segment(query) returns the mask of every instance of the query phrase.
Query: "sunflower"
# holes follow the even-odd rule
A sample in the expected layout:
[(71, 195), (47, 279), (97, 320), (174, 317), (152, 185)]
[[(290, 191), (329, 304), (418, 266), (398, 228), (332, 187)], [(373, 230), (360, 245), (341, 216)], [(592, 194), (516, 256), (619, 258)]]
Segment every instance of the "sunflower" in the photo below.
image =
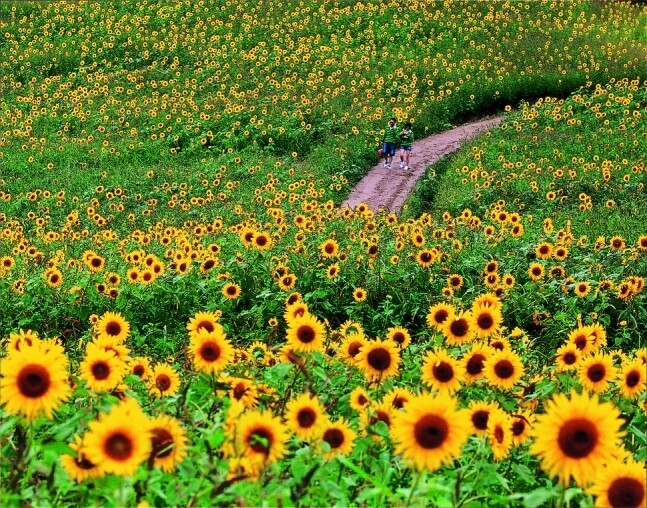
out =
[(147, 379), (151, 371), (150, 360), (145, 357), (135, 357), (129, 359), (127, 363), (127, 373), (137, 376), (143, 380)]
[(452, 320), (456, 313), (456, 309), (452, 306), (446, 303), (439, 303), (429, 307), (426, 319), (427, 324), (430, 328), (434, 328), (440, 331), (445, 321)]
[(148, 383), (149, 392), (159, 398), (174, 395), (178, 392), (180, 385), (180, 380), (179, 375), (172, 366), (168, 365), (169, 364), (158, 363), (154, 368)]
[(399, 349), (405, 349), (409, 345), (411, 341), (411, 337), (407, 329), (402, 327), (392, 327), (387, 329), (386, 339), (391, 341), (398, 345)]
[(358, 356), (362, 348), (366, 346), (369, 342), (364, 336), (363, 334), (354, 333), (350, 333), (342, 342), (337, 350), (337, 354), (349, 364), (355, 364)]
[(191, 336), (188, 351), (193, 364), (196, 370), (208, 373), (217, 373), (226, 367), (233, 360), (234, 354), (234, 349), (229, 340), (227, 340), (223, 327), (218, 323), (212, 332), (210, 332), (203, 328), (196, 332)]
[(468, 343), (472, 341), (474, 337), (475, 331), (471, 325), (472, 317), (471, 312), (467, 311), (455, 315), (451, 318), (446, 320), (442, 325), (441, 330), (445, 337), (447, 345), (459, 345)]
[(384, 403), (389, 404), (393, 408), (397, 410), (404, 408), (409, 401), (415, 396), (412, 391), (406, 388), (394, 387), (388, 392), (384, 395), (383, 400)]
[(621, 446), (622, 433), (619, 429), (623, 423), (619, 410), (610, 402), (600, 403), (596, 394), (590, 396), (585, 392), (579, 395), (573, 390), (569, 399), (565, 394), (556, 394), (547, 404), (545, 413), (537, 416), (537, 421), (531, 433), (534, 440), (529, 451), (541, 460), (540, 467), (552, 477), (559, 477), (561, 483), (567, 486), (572, 476), (578, 485), (585, 486), (594, 476), (601, 464), (612, 459), (617, 447)]
[(416, 255), (416, 260), (419, 265), (424, 268), (429, 268), (438, 258), (438, 253), (434, 250), (427, 249), (423, 249), (418, 251)]
[(285, 444), (289, 437), (288, 427), (282, 423), (280, 418), (276, 417), (269, 411), (249, 410), (241, 415), (238, 420), (235, 433), (235, 445), (240, 455), (249, 458), (253, 465), (259, 466), (275, 462), (284, 456), (287, 450)]
[(451, 394), (460, 389), (463, 376), (458, 362), (455, 358), (448, 354), (445, 349), (440, 348), (428, 352), (423, 361), (421, 369), (422, 373), (420, 379), (434, 390)]
[(93, 421), (88, 424), (88, 431), (83, 438), (85, 456), (91, 462), (102, 468), (105, 472), (123, 476), (133, 476), (140, 464), (147, 460), (151, 452), (151, 442), (150, 421), (136, 402), (132, 399), (126, 399), (111, 408), (109, 412), (101, 414), (98, 420)]
[(189, 321), (186, 327), (190, 336), (202, 330), (203, 329), (209, 332), (214, 332), (219, 325), (220, 311), (216, 312), (196, 312), (194, 316)]
[(130, 332), (130, 325), (119, 313), (111, 312), (107, 312), (102, 315), (94, 326), (95, 331), (99, 337), (104, 336), (108, 336), (122, 342), (126, 340)]
[(489, 419), (493, 412), (501, 410), (500, 406), (495, 402), (472, 400), (469, 404), (467, 411), (470, 425), (470, 431), (478, 436), (483, 436), (487, 435)]
[(47, 350), (46, 346), (41, 343), (35, 343), (30, 347), (23, 347), (20, 351), (13, 350), (0, 363), (0, 405), (4, 405), (7, 412), (16, 414), (21, 412), (30, 422), (44, 413), (49, 419), (53, 419), (53, 412), (64, 401), (69, 397), (71, 390), (68, 382), (67, 359), (55, 350)]
[(231, 282), (224, 284), (221, 290), (222, 294), (226, 299), (231, 300), (235, 300), (240, 296), (241, 292), (241, 288), (238, 284)]
[(328, 258), (332, 258), (336, 257), (339, 251), (339, 244), (333, 239), (328, 239), (322, 243), (319, 247), (319, 249), (323, 257)]
[(493, 455), (494, 461), (500, 461), (507, 457), (512, 446), (511, 418), (504, 410), (494, 410), (491, 414), (488, 420), (488, 427), (487, 431), (488, 439)]
[(292, 319), (306, 315), (309, 311), (307, 303), (301, 301), (297, 301), (293, 303), (288, 305), (287, 305), (285, 310), (284, 315), (285, 320), (289, 322)]
[(326, 334), (326, 330), (324, 324), (311, 314), (307, 313), (299, 317), (294, 318), (288, 321), (287, 336), (287, 345), (296, 352), (302, 352), (307, 353), (315, 351), (322, 351)]
[(490, 385), (501, 389), (508, 390), (512, 388), (515, 383), (523, 377), (524, 371), (524, 367), (520, 357), (512, 351), (505, 350), (501, 351), (496, 350), (484, 363), (484, 373)]
[(634, 399), (641, 395), (645, 391), (646, 385), (646, 377), (645, 366), (639, 358), (624, 363), (621, 368), (621, 371), (618, 377), (618, 388), (622, 396), (630, 399)]
[(535, 249), (535, 254), (537, 258), (542, 260), (549, 259), (551, 256), (553, 251), (553, 247), (550, 243), (542, 242)]
[(246, 479), (253, 481), (257, 480), (261, 470), (253, 465), (249, 458), (243, 457), (231, 457), (228, 462), (228, 472), (226, 480), (231, 481)]
[(347, 455), (352, 451), (357, 433), (351, 429), (347, 422), (342, 418), (334, 422), (327, 422), (322, 426), (320, 434), (322, 442), (327, 443), (327, 448), (320, 453), (324, 460), (330, 460), (339, 455)]
[(149, 458), (154, 466), (161, 469), (165, 472), (172, 472), (178, 463), (182, 461), (186, 455), (186, 447), (188, 440), (185, 431), (178, 420), (168, 415), (160, 415), (150, 420), (151, 452)]
[(294, 274), (285, 274), (278, 280), (278, 284), (281, 290), (286, 291), (290, 291), (295, 287), (297, 278)]
[(532, 263), (529, 267), (527, 272), (531, 280), (536, 281), (541, 280), (544, 276), (545, 270), (542, 264), (536, 263)]
[(586, 490), (595, 497), (595, 506), (601, 508), (644, 508), (647, 504), (647, 476), (644, 464), (630, 458), (625, 462), (617, 459), (610, 462), (598, 471), (593, 483)]
[(356, 364), (363, 372), (366, 378), (370, 381), (383, 381), (389, 377), (397, 375), (399, 367), (400, 359), (399, 352), (394, 343), (387, 340), (377, 340), (373, 341), (369, 341), (360, 351), (355, 358)]
[(447, 277), (447, 286), (448, 286), (455, 290), (459, 289), (463, 286), (464, 280), (462, 276), (458, 274), (452, 274)]
[(126, 365), (113, 351), (109, 351), (94, 343), (88, 343), (86, 350), (86, 356), (79, 366), (79, 378), (86, 381), (87, 387), (96, 392), (109, 391), (114, 389), (121, 383), (126, 372)]
[(330, 280), (335, 278), (339, 275), (340, 271), (340, 267), (339, 264), (335, 263), (327, 267), (326, 272), (326, 278)]
[(61, 271), (56, 267), (52, 267), (46, 271), (44, 275), (47, 285), (52, 288), (56, 288), (62, 285), (63, 281), (63, 275)]
[(465, 352), (461, 360), (465, 381), (468, 385), (476, 380), (484, 377), (484, 361), (492, 354), (492, 350), (482, 343), (477, 342), (472, 344), (471, 349)]
[(573, 343), (566, 343), (557, 349), (555, 360), (557, 366), (556, 372), (563, 372), (576, 369), (582, 356), (580, 351)]
[(16, 351), (18, 352), (41, 344), (42, 342), (38, 335), (35, 331), (29, 329), (27, 330), (20, 329), (18, 333), (10, 333), (7, 344), (7, 352), (10, 353)]
[(499, 310), (503, 309), (501, 301), (499, 297), (496, 293), (492, 292), (487, 292), (476, 297), (472, 304), (472, 308), (487, 307)]
[(520, 413), (512, 415), (510, 426), (510, 428), (512, 435), (512, 443), (514, 446), (518, 446), (530, 439), (531, 430), (535, 420), (535, 414), (525, 410)]
[(238, 401), (246, 408), (252, 408), (258, 406), (258, 391), (252, 380), (236, 377), (229, 377), (221, 376), (220, 381), (229, 386), (228, 396), (234, 401)]
[(579, 379), (584, 389), (593, 392), (601, 393), (605, 391), (609, 388), (609, 383), (614, 380), (617, 374), (617, 370), (614, 366), (612, 357), (603, 353), (599, 353), (583, 358), (579, 365)]
[(435, 397), (428, 394), (423, 394), (412, 399), (402, 411), (398, 411), (395, 415), (390, 434), (394, 443), (394, 452), (403, 456), (405, 461), (412, 462), (418, 470), (436, 471), (445, 463), (449, 463), (460, 455), (462, 446), (469, 436), (469, 424), (464, 415), (465, 411), (457, 409), (457, 401), (445, 393)]
[(74, 442), (69, 444), (75, 455), (64, 454), (59, 456), (60, 461), (62, 468), (67, 472), (68, 476), (77, 482), (82, 482), (88, 479), (92, 479), (102, 477), (105, 473), (102, 468), (88, 460), (84, 453), (82, 440), (79, 435), (74, 435)]
[(470, 328), (473, 329), (477, 338), (486, 338), (500, 331), (502, 320), (503, 322), (503, 317), (499, 308), (487, 306), (472, 307), (471, 316)]
[(582, 356), (585, 356), (591, 352), (594, 339), (592, 332), (592, 328), (589, 326), (581, 326), (569, 333), (567, 337), (567, 342), (574, 345), (579, 351)]
[(382, 441), (381, 437), (376, 431), (374, 427), (381, 421), (388, 428), (391, 426), (393, 413), (396, 411), (389, 401), (372, 401), (360, 415), (360, 431), (363, 436), (370, 435), (374, 441)]
[(273, 242), (272, 237), (266, 233), (262, 232), (258, 232), (260, 233), (255, 234), (252, 241), (252, 247), (257, 250), (264, 251), (271, 249)]
[(312, 438), (319, 433), (319, 429), (328, 419), (324, 408), (318, 399), (307, 394), (303, 394), (287, 403), (285, 411), (284, 418), (288, 427), (298, 438), (307, 440)]
[(93, 340), (91, 344), (105, 351), (111, 352), (115, 354), (121, 361), (127, 361), (130, 350), (127, 346), (120, 342), (118, 338), (107, 335), (100, 335)]
[(360, 287), (353, 289), (353, 299), (357, 302), (361, 302), (365, 301), (367, 297), (367, 293), (365, 289)]
[(581, 298), (585, 297), (590, 293), (591, 289), (591, 285), (587, 281), (583, 281), (581, 282), (577, 282), (574, 286), (574, 292), (577, 296)]
[(354, 388), (349, 397), (350, 398), (349, 403), (351, 408), (357, 411), (361, 411), (365, 409), (371, 401), (370, 397), (366, 391), (362, 387), (358, 386)]

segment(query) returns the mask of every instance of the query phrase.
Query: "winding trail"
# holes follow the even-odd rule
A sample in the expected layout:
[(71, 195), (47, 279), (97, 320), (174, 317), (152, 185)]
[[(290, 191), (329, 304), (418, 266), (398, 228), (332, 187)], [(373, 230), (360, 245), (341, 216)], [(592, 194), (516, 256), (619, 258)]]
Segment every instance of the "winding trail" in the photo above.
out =
[(498, 116), (467, 124), (415, 141), (410, 158), (409, 170), (399, 169), (399, 150), (393, 160), (392, 169), (384, 168), (382, 160), (375, 166), (361, 179), (341, 206), (353, 209), (362, 202), (367, 204), (372, 210), (377, 211), (381, 209), (396, 213), (398, 212), (413, 189), (418, 179), (424, 174), (427, 167), (447, 155), (457, 150), (466, 141), (483, 131), (498, 125), (504, 116)]

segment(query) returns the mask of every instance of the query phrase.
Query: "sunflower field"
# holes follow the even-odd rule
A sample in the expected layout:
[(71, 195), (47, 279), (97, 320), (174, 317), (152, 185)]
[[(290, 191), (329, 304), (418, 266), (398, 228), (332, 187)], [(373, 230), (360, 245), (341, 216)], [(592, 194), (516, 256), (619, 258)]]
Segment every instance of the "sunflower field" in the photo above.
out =
[[(0, 478), (2, 506), (233, 506), (644, 507), (647, 503), (647, 346), (647, 67), (647, 7), (641, 2), (536, 1), (194, 1), (146, 0), (138, 2), (1, 2), (0, 9)], [(377, 160), (375, 149), (389, 117), (412, 121), (417, 140), (480, 115), (503, 114), (503, 122), (430, 167), (399, 214), (361, 204), (353, 209), (338, 206)]]

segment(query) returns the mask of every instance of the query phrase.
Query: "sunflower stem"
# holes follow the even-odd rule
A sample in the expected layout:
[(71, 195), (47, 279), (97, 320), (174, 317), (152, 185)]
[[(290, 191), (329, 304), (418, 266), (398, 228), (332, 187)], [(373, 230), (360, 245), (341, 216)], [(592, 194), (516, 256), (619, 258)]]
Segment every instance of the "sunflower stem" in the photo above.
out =
[(416, 490), (417, 490), (421, 477), (426, 474), (426, 470), (422, 470), (417, 472), (411, 487), (409, 494), (405, 503), (405, 506), (411, 506), (411, 503), (413, 499), (413, 495)]

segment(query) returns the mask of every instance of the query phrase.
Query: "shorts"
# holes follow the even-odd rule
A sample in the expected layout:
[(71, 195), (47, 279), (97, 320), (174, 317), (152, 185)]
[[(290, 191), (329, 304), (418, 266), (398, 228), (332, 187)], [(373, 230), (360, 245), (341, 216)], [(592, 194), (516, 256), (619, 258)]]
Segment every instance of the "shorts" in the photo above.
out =
[(403, 150), (410, 152), (412, 151), (412, 145), (404, 145), (400, 147), (402, 151)]
[(385, 142), (384, 143), (383, 152), (385, 156), (391, 156), (391, 157), (395, 155), (396, 147), (395, 143)]

